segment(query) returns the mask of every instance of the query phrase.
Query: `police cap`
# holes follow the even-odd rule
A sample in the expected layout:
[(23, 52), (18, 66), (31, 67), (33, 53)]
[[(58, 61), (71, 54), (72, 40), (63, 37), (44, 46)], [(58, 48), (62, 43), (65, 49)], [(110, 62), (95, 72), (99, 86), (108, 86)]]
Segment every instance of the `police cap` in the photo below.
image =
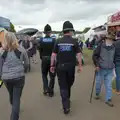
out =
[(48, 33), (52, 32), (51, 26), (48, 24), (44, 27), (44, 33)]
[(65, 21), (63, 25), (63, 32), (68, 31), (75, 31), (73, 25), (70, 21)]

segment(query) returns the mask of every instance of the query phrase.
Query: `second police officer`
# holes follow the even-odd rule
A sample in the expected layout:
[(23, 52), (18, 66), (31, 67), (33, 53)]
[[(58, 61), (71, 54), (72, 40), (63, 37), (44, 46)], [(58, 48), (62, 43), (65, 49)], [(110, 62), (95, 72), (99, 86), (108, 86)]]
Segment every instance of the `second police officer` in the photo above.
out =
[(63, 31), (64, 35), (63, 38), (58, 39), (56, 43), (52, 54), (51, 61), (51, 72), (55, 73), (55, 60), (57, 57), (57, 73), (60, 89), (61, 96), (62, 98), (62, 102), (63, 106), (64, 114), (68, 114), (70, 111), (70, 104), (71, 88), (74, 82), (75, 78), (75, 73), (76, 59), (76, 55), (79, 63), (78, 67), (80, 68), (77, 70), (81, 71), (82, 70), (81, 63), (81, 51), (78, 44), (77, 40), (72, 38), (72, 37), (74, 30), (72, 23), (68, 21), (66, 21), (63, 25)]
[[(54, 47), (55, 39), (54, 39), (50, 37), (51, 35), (52, 30), (50, 25), (48, 24), (44, 27), (44, 31), (45, 37), (40, 39), (40, 48), (39, 46), (40, 57), (42, 61), (41, 69), (42, 73), (43, 85), (43, 94), (46, 95), (50, 95), (48, 96), (53, 97), (54, 95), (54, 89), (55, 77), (55, 73), (51, 73), (50, 70), (50, 62), (52, 51)], [(48, 75), (48, 74), (49, 72), (50, 80), (49, 82), (47, 77)]]

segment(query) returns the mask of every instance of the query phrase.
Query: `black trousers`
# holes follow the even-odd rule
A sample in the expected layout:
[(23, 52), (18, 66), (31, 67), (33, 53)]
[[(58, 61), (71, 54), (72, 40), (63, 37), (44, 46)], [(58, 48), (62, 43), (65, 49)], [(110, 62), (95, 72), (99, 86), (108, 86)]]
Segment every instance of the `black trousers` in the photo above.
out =
[(10, 120), (19, 120), (19, 116), (20, 106), (20, 100), (22, 93), (22, 92), (24, 85), (25, 81), (25, 77), (22, 77), (20, 78), (8, 80), (4, 80), (4, 83), (9, 93), (10, 103), (12, 106), (12, 111)]
[[(54, 73), (54, 74), (50, 72), (50, 60), (47, 58), (43, 58), (42, 61), (41, 70), (42, 68), (42, 72), (43, 86), (43, 90), (46, 91), (47, 90), (49, 92), (53, 92), (54, 90), (55, 79), (56, 73)], [(48, 76), (47, 78), (48, 74), (49, 72), (50, 81), (48, 81)]]
[(74, 82), (75, 78), (75, 66), (70, 66), (72, 67), (65, 66), (67, 67), (59, 67), (57, 68), (57, 72), (58, 80), (60, 88), (60, 92), (62, 99), (63, 109), (71, 108), (70, 107), (70, 102), (71, 92), (71, 88)]

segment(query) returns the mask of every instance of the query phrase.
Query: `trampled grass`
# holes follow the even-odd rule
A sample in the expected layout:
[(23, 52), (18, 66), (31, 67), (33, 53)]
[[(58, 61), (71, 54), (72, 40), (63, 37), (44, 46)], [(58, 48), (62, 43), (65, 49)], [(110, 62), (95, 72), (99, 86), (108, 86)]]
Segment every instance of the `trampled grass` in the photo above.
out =
[(92, 65), (93, 64), (92, 59), (93, 50), (90, 50), (86, 48), (83, 50), (84, 62), (85, 60), (85, 65)]

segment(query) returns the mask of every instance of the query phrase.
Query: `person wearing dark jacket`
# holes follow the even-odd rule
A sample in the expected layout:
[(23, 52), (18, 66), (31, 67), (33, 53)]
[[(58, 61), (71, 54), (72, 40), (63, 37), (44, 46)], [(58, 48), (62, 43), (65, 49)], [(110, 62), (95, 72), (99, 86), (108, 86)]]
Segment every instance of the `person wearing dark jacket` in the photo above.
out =
[[(23, 48), (19, 47), (18, 43), (17, 43), (18, 41), (15, 36), (14, 33), (9, 32), (4, 34), (6, 35), (5, 36), (3, 41), (2, 42), (2, 48), (0, 52), (0, 58), (3, 61), (0, 67), (1, 71), (1, 77), (9, 93), (10, 103), (12, 107), (12, 111), (10, 120), (19, 120), (20, 103), (20, 99), (22, 94), (22, 92), (25, 82), (25, 77), (24, 68), (27, 68), (28, 66), (28, 57), (26, 52)], [(24, 65), (23, 67), (23, 63), (24, 61)]]
[[(27, 35), (25, 35), (24, 38), (25, 39), (21, 41), (20, 46), (24, 48), (26, 51), (28, 55), (29, 61), (29, 69), (28, 69), (30, 73), (31, 67), (31, 63), (30, 58), (32, 55), (32, 51), (31, 50), (33, 46), (32, 42), (30, 41), (30, 37)], [(27, 72), (26, 69), (25, 72)]]
[[(50, 95), (48, 96), (52, 97), (54, 96), (54, 92), (55, 76), (56, 76), (55, 73), (50, 72), (50, 60), (53, 48), (54, 48), (55, 40), (56, 39), (51, 38), (51, 34), (52, 30), (50, 25), (47, 24), (44, 29), (45, 37), (40, 39), (39, 46), (40, 57), (42, 61), (41, 69), (42, 71), (43, 87), (43, 94), (46, 95)], [(50, 81), (49, 83), (47, 76), (49, 72), (50, 80)]]
[(87, 48), (89, 48), (90, 42), (89, 43), (89, 38), (88, 38), (85, 43)]
[(30, 42), (30, 37), (27, 35), (25, 35), (24, 37), (24, 41), (23, 39), (20, 45), (22, 46), (20, 47), (22, 47), (27, 51), (29, 59), (32, 55), (30, 51), (32, 49), (33, 45), (31, 41)]
[(115, 60), (114, 58), (115, 65), (116, 79), (116, 90), (117, 94), (119, 94), (120, 96), (120, 40), (118, 39), (115, 43)]
[(116, 27), (116, 31), (117, 29), (116, 36), (116, 40), (120, 40), (120, 25), (119, 25), (117, 26)]
[(31, 37), (30, 40), (31, 38), (30, 42), (31, 41), (33, 46), (31, 50), (30, 49), (32, 60), (33, 63), (37, 64), (37, 60), (36, 56), (37, 52), (37, 41), (35, 37)]
[(77, 40), (72, 38), (73, 33), (74, 29), (72, 23), (68, 21), (66, 21), (63, 25), (63, 29), (64, 37), (57, 40), (57, 41), (54, 48), (51, 59), (51, 72), (55, 73), (55, 61), (57, 61), (57, 67), (56, 65), (58, 79), (62, 101), (63, 106), (64, 114), (66, 114), (70, 113), (70, 104), (71, 92), (71, 88), (74, 82), (75, 78), (75, 72), (76, 60), (76, 56), (77, 56), (79, 64), (78, 67), (80, 68), (77, 70), (81, 71), (82, 66), (81, 59), (81, 51), (79, 47), (78, 42)]
[(105, 41), (103, 43), (99, 44), (97, 48), (94, 50), (93, 57), (93, 61), (96, 68), (97, 75), (96, 80), (96, 99), (100, 99), (101, 86), (102, 86), (103, 81), (104, 81), (106, 92), (106, 94), (105, 103), (111, 107), (113, 107), (112, 98), (112, 80), (113, 76), (114, 62), (115, 48), (113, 44), (113, 39), (112, 39), (113, 37), (109, 35), (107, 35)]

